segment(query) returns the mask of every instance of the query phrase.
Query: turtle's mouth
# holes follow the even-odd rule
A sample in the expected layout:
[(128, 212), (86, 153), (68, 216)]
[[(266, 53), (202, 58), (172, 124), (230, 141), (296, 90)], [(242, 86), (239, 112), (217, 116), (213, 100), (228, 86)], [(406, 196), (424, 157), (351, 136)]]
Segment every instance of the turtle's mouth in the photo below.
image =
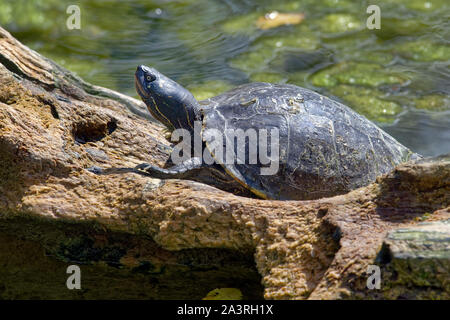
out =
[(143, 89), (141, 82), (139, 79), (139, 77), (136, 73), (135, 78), (135, 85), (137, 93), (142, 97), (140, 98), (150, 98), (150, 94)]

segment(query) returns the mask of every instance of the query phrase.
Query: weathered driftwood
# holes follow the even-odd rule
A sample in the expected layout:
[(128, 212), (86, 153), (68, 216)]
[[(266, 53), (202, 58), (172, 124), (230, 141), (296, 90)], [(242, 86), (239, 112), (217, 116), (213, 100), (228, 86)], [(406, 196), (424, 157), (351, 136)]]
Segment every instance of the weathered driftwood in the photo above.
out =
[[(264, 288), (264, 298), (271, 299), (395, 298), (449, 298), (449, 228), (440, 228), (440, 247), (423, 245), (421, 250), (430, 252), (419, 257), (398, 254), (403, 250), (409, 251), (413, 246), (396, 246), (395, 234), (400, 233), (399, 228), (414, 228), (421, 220), (442, 221), (450, 218), (450, 156), (407, 163), (370, 185), (345, 195), (312, 201), (267, 201), (239, 197), (205, 185), (189, 181), (152, 179), (134, 175), (97, 176), (87, 171), (88, 166), (132, 166), (145, 161), (163, 166), (170, 153), (171, 147), (164, 137), (161, 126), (137, 115), (146, 115), (141, 102), (112, 91), (91, 85), (21, 44), (0, 27), (0, 235), (12, 241), (17, 237), (34, 244), (40, 241), (46, 251), (68, 261), (83, 260), (66, 254), (70, 250), (54, 251), (71, 235), (60, 236), (56, 222), (70, 223), (67, 230), (88, 224), (97, 226), (84, 235), (91, 240), (86, 245), (101, 251), (113, 243), (127, 243), (114, 260), (122, 269), (131, 270), (150, 261), (154, 267), (156, 256), (161, 269), (177, 260), (184, 249), (195, 249), (197, 253), (219, 249), (224, 265), (232, 264), (230, 257), (223, 259), (226, 250), (247, 257), (253, 257)], [(382, 272), (381, 289), (370, 290), (366, 288), (367, 267), (372, 264), (380, 265)], [(399, 259), (418, 271), (408, 277), (394, 277)], [(419, 280), (421, 267), (427, 270), (425, 279)], [(109, 261), (104, 254), (100, 258), (80, 261)], [(198, 273), (193, 283), (201, 283), (202, 274)], [(29, 226), (21, 228), (17, 221)], [(30, 266), (24, 261), (23, 269)], [(42, 230), (45, 236), (34, 230)], [(181, 294), (169, 297), (185, 297)], [(142, 290), (156, 290), (151, 287)]]

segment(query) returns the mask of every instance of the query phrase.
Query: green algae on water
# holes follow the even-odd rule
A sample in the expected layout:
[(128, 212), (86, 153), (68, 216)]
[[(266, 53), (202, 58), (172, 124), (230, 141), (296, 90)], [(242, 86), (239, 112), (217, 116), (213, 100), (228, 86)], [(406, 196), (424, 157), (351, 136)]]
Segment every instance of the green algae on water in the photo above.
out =
[(330, 92), (341, 99), (357, 112), (365, 116), (369, 119), (381, 123), (391, 123), (395, 120), (397, 115), (402, 111), (402, 107), (393, 101), (387, 101), (382, 98), (383, 93), (375, 89), (371, 89), (353, 86), (341, 85), (331, 89)]
[(404, 57), (412, 60), (429, 62), (434, 61), (446, 61), (450, 60), (450, 46), (443, 44), (427, 39), (419, 39), (421, 40), (410, 41), (406, 41), (399, 44), (394, 47), (394, 50)]
[(414, 100), (415, 106), (415, 107), (419, 109), (423, 109), (431, 111), (442, 111), (449, 110), (450, 108), (450, 100), (447, 96), (440, 94), (433, 94), (431, 95), (426, 95), (421, 97)]
[(259, 16), (264, 15), (259, 12), (253, 12), (251, 13), (230, 18), (222, 24), (222, 29), (225, 33), (234, 34), (238, 34), (251, 35), (258, 31), (257, 27), (256, 22)]
[(256, 72), (252, 74), (251, 73), (250, 80), (253, 82), (265, 82), (281, 84), (282, 83), (284, 83), (288, 80), (280, 73), (267, 71), (267, 72), (262, 71), (264, 72)]
[(333, 13), (328, 15), (319, 21), (318, 25), (321, 31), (325, 33), (342, 33), (357, 30), (362, 28), (363, 26), (362, 22), (354, 16), (350, 14), (337, 13)]
[(256, 45), (259, 45), (263, 48), (267, 50), (281, 50), (279, 49), (288, 50), (296, 49), (301, 50), (308, 50), (313, 51), (319, 48), (320, 44), (320, 40), (318, 36), (314, 33), (307, 27), (303, 26), (299, 26), (299, 27), (290, 32), (286, 33), (262, 37), (255, 42)]
[(311, 76), (311, 81), (313, 85), (321, 87), (331, 87), (340, 84), (361, 85), (375, 87), (384, 84), (397, 84), (401, 85), (409, 80), (406, 75), (389, 71), (377, 64), (371, 63), (342, 62), (321, 70)]
[(233, 88), (234, 86), (227, 82), (219, 80), (212, 80), (201, 84), (197, 84), (193, 85), (187, 87), (198, 101), (210, 98), (227, 91)]
[(253, 43), (248, 50), (230, 60), (230, 66), (241, 70), (250, 74), (254, 72), (272, 72), (269, 65), (271, 61), (278, 57), (285, 52), (310, 52), (318, 49), (320, 45), (319, 38), (307, 28), (300, 28), (290, 32), (282, 36), (275, 35), (262, 37), (255, 41)]

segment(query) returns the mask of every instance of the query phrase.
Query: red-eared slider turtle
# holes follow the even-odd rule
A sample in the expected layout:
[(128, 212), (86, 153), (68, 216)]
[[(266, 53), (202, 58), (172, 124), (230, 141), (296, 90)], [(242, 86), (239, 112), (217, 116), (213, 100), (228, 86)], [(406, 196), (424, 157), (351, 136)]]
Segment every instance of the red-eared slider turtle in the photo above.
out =
[[(102, 169), (95, 167), (90, 171), (102, 173), (133, 172), (163, 179), (173, 178), (194, 180), (215, 186), (221, 189), (245, 195), (252, 193), (262, 198), (289, 200), (294, 199), (313, 199), (341, 194), (373, 182), (377, 176), (388, 172), (401, 162), (422, 156), (413, 153), (373, 123), (344, 105), (310, 90), (295, 86), (264, 83), (253, 83), (242, 85), (232, 90), (212, 98), (198, 102), (189, 91), (156, 70), (145, 66), (138, 66), (135, 77), (137, 91), (153, 116), (170, 130), (185, 128), (195, 138), (194, 121), (202, 122), (200, 134), (205, 141), (205, 133), (210, 129), (216, 129), (225, 136), (220, 145), (212, 148), (210, 141), (203, 142), (203, 146), (208, 154), (212, 155), (216, 163), (209, 164), (203, 159), (193, 157), (168, 169), (164, 169), (148, 164), (142, 164), (134, 168), (116, 168)], [(249, 162), (251, 148), (265, 140), (250, 140), (249, 128), (259, 133), (266, 129), (266, 142), (272, 139), (276, 142), (276, 129), (279, 142), (278, 148), (270, 151), (271, 162), (278, 160), (278, 171), (263, 175), (261, 169), (269, 167), (267, 163), (258, 158), (256, 163)], [(228, 143), (233, 142), (234, 161), (230, 162), (217, 157), (223, 147), (223, 156)], [(239, 157), (239, 151), (244, 150), (245, 160)], [(272, 156), (278, 152), (277, 160)], [(243, 143), (238, 140), (244, 136)]]

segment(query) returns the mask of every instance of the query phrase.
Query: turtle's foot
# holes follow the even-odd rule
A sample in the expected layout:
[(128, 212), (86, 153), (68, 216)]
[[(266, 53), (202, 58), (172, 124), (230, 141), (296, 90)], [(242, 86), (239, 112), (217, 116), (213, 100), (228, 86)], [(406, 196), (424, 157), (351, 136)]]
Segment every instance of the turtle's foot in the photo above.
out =
[(87, 170), (95, 174), (98, 174), (99, 175), (104, 173), (102, 168), (96, 166), (92, 166), (92, 167), (87, 168)]
[(170, 171), (165, 169), (160, 168), (156, 166), (146, 163), (142, 163), (134, 167), (134, 172), (145, 175), (150, 176), (156, 176), (154, 177), (164, 176), (165, 179), (167, 175), (170, 175)]
[(195, 169), (196, 166), (200, 166), (201, 162), (197, 161), (193, 161), (197, 159), (194, 159), (168, 169), (161, 168), (157, 166), (146, 163), (142, 163), (138, 165), (133, 168), (124, 167), (114, 168), (115, 167), (102, 169), (102, 168), (95, 166), (86, 169), (94, 174), (101, 175), (123, 173), (135, 173), (140, 175), (147, 176), (155, 178), (164, 179), (185, 178), (186, 174), (191, 169)]
[(99, 167), (95, 166), (93, 166), (86, 169), (88, 170), (88, 171), (95, 174), (99, 175), (114, 174), (121, 173), (125, 173), (134, 172), (140, 174), (149, 175), (141, 172), (140, 172), (134, 168), (121, 167), (117, 168), (111, 167), (113, 168), (107, 168), (103, 169)]
[(134, 168), (134, 172), (143, 175), (150, 176), (154, 178), (165, 179), (170, 179), (183, 178), (187, 170), (187, 168), (182, 163), (181, 165), (172, 167), (168, 169), (161, 168), (157, 166), (146, 163), (143, 163), (138, 165)]

